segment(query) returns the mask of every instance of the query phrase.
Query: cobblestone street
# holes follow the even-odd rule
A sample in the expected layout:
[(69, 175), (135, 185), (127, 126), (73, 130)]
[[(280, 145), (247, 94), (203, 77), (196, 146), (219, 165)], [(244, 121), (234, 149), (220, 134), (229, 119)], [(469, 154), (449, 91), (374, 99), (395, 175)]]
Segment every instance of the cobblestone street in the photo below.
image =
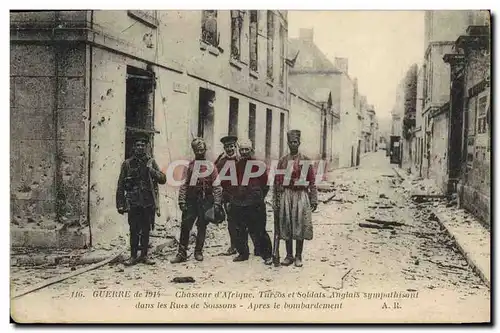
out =
[[(236, 308), (230, 315), (239, 322), (255, 318), (255, 311), (262, 311), (262, 321), (296, 321), (363, 322), (406, 321), (433, 322), (488, 321), (490, 314), (490, 291), (460, 253), (456, 245), (432, 213), (433, 203), (415, 204), (411, 199), (412, 189), (402, 182), (394, 171), (383, 151), (363, 155), (359, 168), (339, 170), (329, 174), (328, 184), (319, 186), (320, 206), (314, 214), (314, 239), (304, 244), (304, 267), (266, 267), (260, 258), (251, 256), (250, 261), (233, 263), (230, 257), (219, 255), (228, 247), (227, 225), (209, 226), (204, 261), (199, 263), (191, 256), (186, 263), (173, 265), (168, 261), (175, 253), (175, 243), (170, 241), (163, 249), (157, 246), (167, 240), (165, 234), (178, 237), (179, 229), (177, 220), (166, 226), (158, 225), (153, 242), (157, 252), (153, 258), (157, 264), (125, 267), (121, 264), (110, 264), (63, 281), (12, 301), (12, 315), (18, 320), (28, 317), (32, 320), (46, 320), (43, 308), (57, 309), (66, 321), (131, 321), (137, 321), (137, 304), (167, 302), (168, 309), (142, 310), (141, 322), (162, 322), (161, 312), (165, 313), (163, 320), (185, 322), (217, 322), (226, 318), (227, 310), (211, 304), (235, 304)], [(68, 265), (61, 264), (53, 267), (28, 268), (24, 264), (11, 268), (11, 279), (14, 293), (42, 280), (75, 270)], [(298, 292), (293, 299), (281, 300), (288, 304), (313, 303), (326, 300), (339, 306), (335, 309), (293, 311), (289, 308), (267, 313), (264, 309), (280, 298), (279, 293), (267, 298), (265, 291), (285, 293)], [(179, 308), (171, 304), (177, 291), (200, 292), (234, 291), (234, 299), (195, 298), (202, 303), (203, 309), (178, 311), (182, 304), (190, 304), (194, 298), (176, 297), (175, 301)], [(122, 290), (160, 292), (154, 298), (128, 299), (98, 297), (92, 293), (105, 291)], [(372, 293), (404, 292), (415, 297), (398, 299), (373, 295)], [(196, 282), (180, 284), (172, 283), (174, 277), (191, 276)], [(268, 232), (272, 236), (272, 211), (268, 204)], [(71, 297), (77, 290), (83, 290), (83, 297)], [(286, 252), (282, 241), (281, 254)], [(384, 303), (393, 309), (384, 308)]]

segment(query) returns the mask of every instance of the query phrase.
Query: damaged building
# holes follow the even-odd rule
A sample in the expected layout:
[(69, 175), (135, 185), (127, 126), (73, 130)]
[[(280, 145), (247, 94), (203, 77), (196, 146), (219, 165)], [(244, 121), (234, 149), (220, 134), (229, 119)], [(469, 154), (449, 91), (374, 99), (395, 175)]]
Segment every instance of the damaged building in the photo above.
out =
[[(80, 247), (106, 242), (120, 234), (126, 234), (128, 226), (115, 209), (115, 190), (121, 162), (131, 154), (132, 134), (143, 131), (154, 133), (151, 148), (157, 163), (165, 171), (171, 161), (192, 158), (190, 143), (194, 136), (204, 136), (208, 145), (208, 157), (214, 159), (222, 150), (221, 137), (229, 134), (249, 137), (254, 143), (257, 158), (268, 160), (277, 158), (287, 152), (286, 135), (290, 122), (290, 96), (288, 86), (288, 70), (294, 63), (287, 58), (288, 23), (286, 10), (222, 10), (174, 11), (132, 10), (106, 11), (84, 10), (80, 11), (14, 11), (10, 12), (11, 58), (11, 232), (13, 246)], [(328, 93), (318, 101), (311, 101), (305, 97), (299, 101), (317, 109), (315, 130), (305, 133), (304, 140), (318, 143), (305, 153), (332, 160), (331, 144), (333, 125)], [(176, 187), (161, 186), (160, 191), (161, 219), (167, 219), (176, 214)], [(329, 141), (320, 140), (320, 135), (326, 131)]]

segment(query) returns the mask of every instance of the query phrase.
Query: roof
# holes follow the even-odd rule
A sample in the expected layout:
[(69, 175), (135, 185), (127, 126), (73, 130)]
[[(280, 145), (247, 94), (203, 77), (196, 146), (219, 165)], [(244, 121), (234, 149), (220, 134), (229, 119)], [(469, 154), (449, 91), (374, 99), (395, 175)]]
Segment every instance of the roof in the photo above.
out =
[(308, 70), (317, 71), (340, 71), (313, 42), (297, 38), (289, 39), (288, 52), (288, 58), (292, 59), (296, 56), (298, 51), (300, 51), (295, 64), (294, 68), (291, 69), (291, 72)]

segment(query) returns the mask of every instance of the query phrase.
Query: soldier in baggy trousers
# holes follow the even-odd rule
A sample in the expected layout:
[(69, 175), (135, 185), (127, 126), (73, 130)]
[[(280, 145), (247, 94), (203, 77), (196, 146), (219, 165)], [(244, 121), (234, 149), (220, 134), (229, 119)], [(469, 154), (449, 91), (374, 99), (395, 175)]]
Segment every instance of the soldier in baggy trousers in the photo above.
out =
[[(278, 219), (278, 230), (280, 238), (286, 241), (286, 249), (287, 255), (280, 265), (288, 266), (294, 263), (298, 267), (302, 267), (302, 256), (304, 240), (312, 240), (313, 236), (312, 213), (317, 207), (317, 191), (315, 183), (315, 174), (313, 166), (308, 157), (299, 152), (301, 133), (299, 130), (292, 130), (287, 133), (288, 144), (290, 153), (282, 157), (278, 163), (278, 169), (283, 170), (290, 166), (293, 168), (289, 178), (280, 174), (275, 176), (273, 192), (273, 205), (275, 210), (275, 214)], [(308, 167), (305, 184), (300, 181), (303, 166)], [(293, 240), (296, 240), (296, 253), (293, 257)], [(301, 161), (306, 161), (306, 165), (301, 165)]]

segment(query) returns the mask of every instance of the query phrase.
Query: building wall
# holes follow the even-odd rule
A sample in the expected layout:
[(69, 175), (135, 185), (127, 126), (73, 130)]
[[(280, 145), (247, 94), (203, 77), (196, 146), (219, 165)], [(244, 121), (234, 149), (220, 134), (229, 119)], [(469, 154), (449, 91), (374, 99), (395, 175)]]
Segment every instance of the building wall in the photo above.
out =
[[(68, 240), (75, 240), (72, 235), (81, 235), (81, 228), (87, 224), (88, 144), (88, 129), (89, 111), (87, 103), (88, 85), (86, 65), (89, 58), (88, 47), (68, 31), (61, 31), (57, 36), (64, 43), (43, 43), (55, 37), (50, 30), (38, 30), (36, 24), (53, 25), (56, 20), (72, 20), (76, 28), (85, 26), (86, 12), (69, 11), (57, 16), (55, 12), (11, 13), (11, 87), (11, 223), (27, 230), (60, 231), (54, 235), (55, 243), (50, 245), (65, 246)], [(46, 245), (44, 234), (40, 232), (35, 242)], [(80, 246), (85, 245), (85, 236), (77, 239)], [(12, 239), (12, 244), (16, 247), (18, 239)], [(70, 235), (66, 233), (70, 228), (75, 232)]]
[(302, 131), (301, 138), (301, 148), (302, 152), (312, 159), (317, 160), (321, 159), (321, 155), (322, 123), (321, 108), (312, 104), (312, 103), (304, 101), (304, 99), (291, 93), (290, 120), (290, 129), (299, 129)]
[(446, 41), (455, 41), (462, 32), (467, 28), (474, 16), (474, 11), (460, 10), (439, 10), (435, 11), (426, 11), (425, 16), (425, 40), (424, 42), (426, 46), (431, 42)]
[[(156, 87), (154, 93), (154, 127), (159, 132), (154, 139), (154, 157), (164, 171), (173, 160), (192, 158), (190, 142), (197, 131), (199, 88), (206, 88), (215, 91), (215, 124), (213, 141), (208, 142), (209, 157), (213, 158), (223, 150), (218, 138), (228, 134), (229, 96), (239, 98), (238, 135), (248, 136), (248, 111), (250, 101), (256, 105), (256, 156), (264, 159), (265, 147), (266, 110), (271, 109), (273, 114), (271, 158), (278, 158), (280, 112), (285, 115), (285, 134), (288, 128), (287, 80), (286, 69), (282, 88), (278, 79), (281, 59), (279, 55), (279, 24), (275, 24), (275, 50), (273, 54), (274, 82), (267, 80), (266, 33), (266, 11), (259, 11), (258, 72), (251, 72), (248, 67), (248, 52), (248, 20), (244, 24), (241, 61), (230, 61), (230, 11), (218, 11), (218, 29), (220, 36), (220, 50), (200, 43), (202, 11), (157, 11), (155, 27), (144, 24), (124, 11), (75, 11), (70, 12), (39, 12), (11, 14), (11, 18), (36, 27), (37, 21), (52, 26), (80, 23), (94, 33), (76, 33), (67, 37), (82, 41), (58, 53), (62, 55), (56, 60), (54, 48), (48, 45), (53, 35), (33, 34), (11, 30), (14, 40), (35, 40), (37, 45), (11, 45), (11, 114), (14, 120), (32, 113), (38, 121), (33, 131), (26, 130), (30, 123), (19, 126), (18, 122), (11, 122), (13, 136), (11, 151), (13, 224), (18, 220), (53, 223), (57, 213), (63, 221), (79, 221), (82, 227), (90, 217), (94, 244), (115, 237), (128, 229), (121, 216), (116, 213), (114, 200), (118, 175), (125, 151), (125, 110), (127, 65), (145, 69), (150, 65), (156, 76)], [(163, 219), (179, 214), (176, 210), (177, 189), (160, 185), (160, 203)], [(286, 13), (273, 11), (276, 21), (284, 25), (286, 38)], [(21, 216), (21, 212), (34, 212), (28, 216)], [(87, 38), (92, 39), (93, 44), (85, 44)]]
[(353, 100), (354, 89), (353, 88), (353, 84), (350, 78), (345, 75), (341, 75), (340, 80), (341, 84), (340, 88), (340, 107), (339, 109), (341, 113), (341, 129), (340, 136), (342, 139), (342, 145), (339, 163), (339, 167), (348, 167), (353, 166), (352, 159), (355, 162), (358, 149), (358, 141), (360, 137), (359, 129), (360, 129), (358, 114), (358, 110), (356, 110)]
[[(467, 153), (468, 154), (466, 164), (463, 169), (465, 173), (458, 191), (461, 197), (461, 205), (463, 206), (483, 221), (490, 224), (491, 222), (491, 126), (486, 112), (486, 124), (482, 126), (481, 114), (481, 110), (491, 109), (490, 99), (491, 89), (489, 85), (484, 85), (484, 88), (473, 95), (469, 95), (465, 98), (467, 111), (465, 115), (469, 117), (467, 121), (475, 121), (474, 126), (468, 124)], [(466, 78), (466, 91), (491, 78), (491, 55), (477, 51), (472, 51), (468, 59), (467, 73)], [(486, 105), (481, 106), (481, 100), (486, 101)]]
[(433, 118), (433, 123), (431, 129), (431, 138), (432, 136), (430, 151), (430, 161), (429, 178), (434, 180), (436, 186), (443, 194), (447, 192), (448, 176), (448, 123), (449, 121), (447, 112), (444, 112)]
[(423, 113), (423, 90), (424, 76), (423, 67), (420, 65), (417, 77), (417, 98), (416, 103), (415, 122), (416, 126), (415, 135), (415, 160), (413, 164), (413, 168), (418, 175), (421, 176), (421, 169), (424, 150), (423, 144), (422, 142), (425, 130), (425, 126), (423, 122), (422, 111)]

